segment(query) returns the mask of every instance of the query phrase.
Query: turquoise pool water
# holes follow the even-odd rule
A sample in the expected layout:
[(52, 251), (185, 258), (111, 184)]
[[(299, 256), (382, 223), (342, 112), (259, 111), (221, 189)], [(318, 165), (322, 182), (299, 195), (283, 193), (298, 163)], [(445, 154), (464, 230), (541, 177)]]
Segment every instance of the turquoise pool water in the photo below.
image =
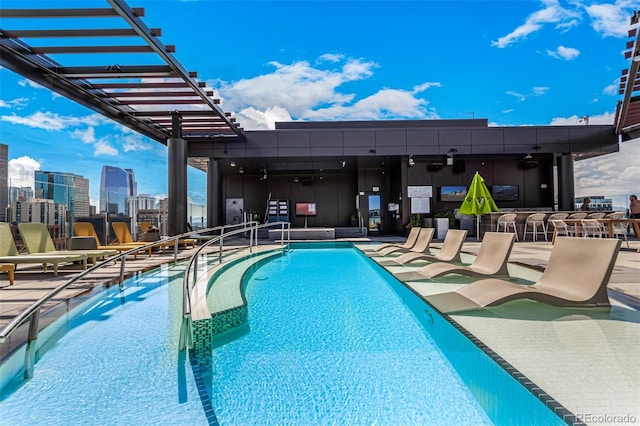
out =
[(189, 361), (177, 351), (183, 266), (165, 267), (127, 282), (124, 293), (113, 288), (83, 304), (72, 318), (64, 319), (66, 332), (39, 356), (32, 380), (12, 382), (0, 395), (0, 424), (14, 425), (33, 424), (211, 424), (218, 420), (222, 425), (395, 424), (563, 424), (560, 420), (450, 325), (396, 281), (352, 248), (303, 249), (298, 247), (252, 271), (246, 286), (250, 317), (247, 326), (226, 336), (224, 344), (215, 348), (210, 372), (193, 372)]
[(249, 328), (213, 351), (212, 378), (207, 380), (213, 408), (221, 424), (396, 424), (400, 425), (563, 424), (563, 422), (435, 312), (425, 310), (426, 305), (380, 268), (352, 248), (308, 249), (293, 244), (293, 249), (277, 260), (268, 262), (253, 272), (248, 282), (246, 294), (249, 306)]

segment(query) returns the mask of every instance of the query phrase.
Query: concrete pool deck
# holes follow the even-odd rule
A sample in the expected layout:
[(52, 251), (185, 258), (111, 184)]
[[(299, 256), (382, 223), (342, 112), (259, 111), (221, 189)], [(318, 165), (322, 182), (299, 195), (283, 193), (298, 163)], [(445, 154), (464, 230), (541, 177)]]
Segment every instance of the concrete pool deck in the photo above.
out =
[[(451, 315), (451, 319), (467, 330), (561, 404), (586, 423), (627, 424), (640, 421), (640, 338), (640, 254), (636, 251), (640, 243), (632, 240), (628, 250), (625, 243), (618, 257), (609, 286), (612, 309), (562, 309), (527, 301), (513, 302), (504, 306), (462, 314)], [(78, 265), (61, 268), (58, 278), (50, 272), (43, 274), (40, 267), (29, 267), (21, 265), (17, 269), (15, 285), (9, 287), (6, 275), (0, 275), (0, 328), (37, 299), (78, 272)], [(67, 290), (56, 298), (57, 307), (50, 307), (50, 316), (62, 316), (68, 311), (71, 299), (87, 292), (119, 274), (119, 264), (112, 266)], [(510, 258), (511, 263), (533, 266), (539, 274), (548, 260), (552, 245), (546, 242), (516, 242)], [(173, 261), (173, 254), (155, 254), (126, 262), (126, 275), (136, 274)], [(450, 279), (446, 284), (434, 283), (409, 284), (419, 294), (429, 294), (462, 285)], [(476, 254), (481, 243), (471, 239), (464, 243), (463, 252)], [(373, 238), (350, 239), (355, 245), (368, 244)], [(179, 251), (179, 259), (188, 258), (194, 249)], [(376, 241), (404, 241), (399, 237), (379, 237)], [(261, 240), (259, 245), (279, 247), (270, 241)], [(434, 241), (431, 246), (438, 248), (442, 242)]]

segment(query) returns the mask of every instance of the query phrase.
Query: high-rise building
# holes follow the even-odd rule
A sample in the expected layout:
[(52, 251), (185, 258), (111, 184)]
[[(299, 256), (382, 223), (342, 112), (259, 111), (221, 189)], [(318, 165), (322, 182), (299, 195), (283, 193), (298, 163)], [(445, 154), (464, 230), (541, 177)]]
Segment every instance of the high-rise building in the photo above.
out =
[(44, 171), (35, 171), (35, 178), (34, 191), (37, 198), (49, 199), (61, 204), (65, 205), (72, 218), (79, 216), (88, 216), (89, 212), (89, 180), (81, 176), (72, 173)]
[(8, 145), (4, 144), (0, 144), (0, 222), (4, 222), (6, 218), (6, 210), (9, 205), (9, 197), (8, 188), (9, 184), (8, 179)]
[(10, 222), (24, 223), (27, 222), (37, 222), (49, 225), (58, 225), (63, 235), (66, 233), (66, 223), (65, 218), (67, 209), (64, 204), (56, 202), (50, 199), (45, 199), (35, 198), (29, 201), (17, 201), (12, 204)]
[(123, 169), (116, 167), (104, 165), (102, 169), (100, 188), (100, 213), (121, 214), (127, 214), (127, 197), (137, 196), (137, 186), (134, 176), (134, 171), (131, 169)]
[(90, 212), (89, 182), (89, 179), (76, 175), (75, 178), (76, 200), (75, 207), (75, 216), (89, 216)]
[(32, 187), (9, 187), (9, 203), (11, 206), (14, 202), (21, 201), (25, 201), (27, 202), (34, 198), (34, 192)]
[(142, 195), (132, 196), (127, 198), (127, 214), (131, 219), (132, 230), (135, 230), (139, 221), (138, 218), (138, 211), (154, 210), (157, 204), (156, 199), (147, 194), (140, 194)]

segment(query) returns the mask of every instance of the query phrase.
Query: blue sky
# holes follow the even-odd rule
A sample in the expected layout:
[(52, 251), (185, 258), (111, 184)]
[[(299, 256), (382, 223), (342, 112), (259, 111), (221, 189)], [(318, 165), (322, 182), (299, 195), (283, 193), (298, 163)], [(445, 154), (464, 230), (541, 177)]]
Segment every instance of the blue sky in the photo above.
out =
[[(218, 92), (223, 110), (232, 112), (244, 129), (270, 129), (277, 120), (344, 120), (484, 118), (496, 126), (582, 124), (580, 118), (588, 115), (590, 124), (613, 124), (616, 102), (622, 98), (617, 92), (621, 70), (630, 66), (623, 56), (631, 14), (638, 4), (631, 1), (382, 1), (130, 1), (129, 6), (146, 8), (145, 25), (163, 29), (162, 43), (176, 45), (175, 57), (190, 71), (198, 71), (198, 77)], [(12, 186), (33, 186), (33, 170), (72, 172), (89, 178), (92, 204), (98, 205), (100, 173), (103, 164), (134, 169), (140, 194), (166, 195), (166, 151), (163, 145), (143, 137), (3, 68), (0, 72), (0, 142), (9, 145), (9, 175)], [(620, 153), (576, 163), (576, 195), (614, 195), (618, 204), (625, 207), (628, 194), (640, 192), (640, 141), (623, 142)], [(204, 203), (206, 191), (203, 172), (189, 170), (189, 199), (196, 203)], [(108, 7), (103, 1), (30, 1), (36, 7)], [(87, 28), (80, 19), (54, 24), (39, 19), (40, 28)], [(114, 63), (137, 64), (135, 55), (120, 55)], [(24, 8), (24, 2), (2, 0), (2, 8)], [(16, 28), (13, 20), (2, 20), (0, 28)], [(86, 57), (74, 60), (86, 65), (91, 59)], [(58, 60), (69, 65), (69, 56)]]

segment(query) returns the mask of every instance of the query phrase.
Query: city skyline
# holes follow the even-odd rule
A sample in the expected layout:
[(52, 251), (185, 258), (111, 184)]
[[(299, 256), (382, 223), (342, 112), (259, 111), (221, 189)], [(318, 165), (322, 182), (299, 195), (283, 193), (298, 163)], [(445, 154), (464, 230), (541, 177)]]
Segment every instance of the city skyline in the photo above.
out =
[[(210, 44), (208, 16), (214, 16), (217, 4), (205, 1), (136, 2), (146, 9), (145, 24), (163, 29), (162, 43), (176, 45), (176, 58), (216, 90), (225, 111), (232, 112), (244, 129), (271, 129), (275, 121), (486, 118), (491, 125), (506, 126), (587, 124), (613, 124), (620, 73), (630, 62), (622, 57), (634, 4), (629, 1), (593, 1), (581, 3), (548, 0), (515, 2), (397, 2), (392, 9), (386, 2), (341, 2), (339, 11), (329, 2), (234, 2), (234, 13), (242, 13), (244, 24), (239, 32), (236, 21), (217, 20), (215, 33), (231, 36), (235, 54), (219, 57), (216, 44)], [(9, 177), (11, 186), (33, 186), (28, 181), (36, 169), (79, 174), (90, 179), (91, 205), (99, 205), (99, 174), (103, 165), (136, 170), (139, 192), (159, 198), (166, 196), (167, 155), (165, 146), (137, 134), (3, 68), (0, 72), (0, 142), (9, 145)], [(625, 207), (628, 194), (639, 193), (640, 169), (635, 163), (640, 156), (640, 140), (621, 143), (620, 152), (575, 163), (576, 196), (597, 195), (617, 196), (616, 202)], [(189, 201), (204, 205), (206, 190), (204, 173), (189, 167)], [(329, 31), (309, 28), (306, 16), (315, 15)], [(88, 1), (83, 6), (104, 8), (104, 2)], [(20, 7), (20, 2), (5, 1), (3, 7)], [(77, 6), (72, 2), (60, 2), (56, 7)], [(135, 62), (135, 54), (121, 60)]]

